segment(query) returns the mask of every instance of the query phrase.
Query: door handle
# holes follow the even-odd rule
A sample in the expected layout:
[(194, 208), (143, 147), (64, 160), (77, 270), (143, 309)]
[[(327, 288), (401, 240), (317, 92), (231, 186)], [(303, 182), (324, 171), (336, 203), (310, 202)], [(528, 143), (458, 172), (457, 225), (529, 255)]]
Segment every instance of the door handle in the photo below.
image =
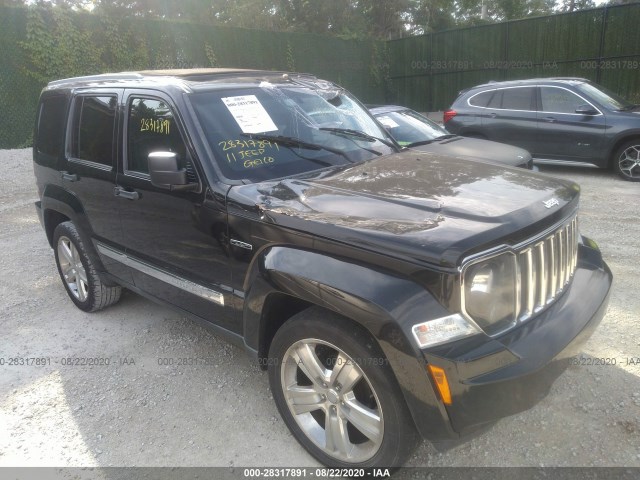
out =
[(488, 116), (491, 118), (496, 118), (497, 116), (497, 114), (495, 113), (490, 113)]
[(64, 180), (72, 182), (78, 181), (79, 179), (77, 175), (78, 174), (71, 174), (66, 171), (62, 171), (61, 174), (61, 178)]
[(551, 123), (555, 123), (556, 121), (557, 120), (553, 117), (545, 117), (542, 119), (546, 122)]
[(140, 195), (138, 192), (134, 191), (128, 191), (121, 187), (115, 187), (114, 190), (114, 195), (117, 197), (123, 198), (131, 200), (136, 200), (140, 199)]

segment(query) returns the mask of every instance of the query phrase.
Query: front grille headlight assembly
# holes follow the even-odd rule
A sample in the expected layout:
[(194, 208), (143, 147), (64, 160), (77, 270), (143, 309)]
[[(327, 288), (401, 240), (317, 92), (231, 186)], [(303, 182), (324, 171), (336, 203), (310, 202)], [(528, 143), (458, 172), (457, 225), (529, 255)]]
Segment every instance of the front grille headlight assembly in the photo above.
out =
[(518, 275), (517, 256), (511, 252), (506, 252), (491, 257), (472, 262), (463, 267), (462, 276), (462, 283), (461, 308), (464, 315), (471, 319), (488, 334), (492, 335), (509, 328), (516, 323), (518, 307)]

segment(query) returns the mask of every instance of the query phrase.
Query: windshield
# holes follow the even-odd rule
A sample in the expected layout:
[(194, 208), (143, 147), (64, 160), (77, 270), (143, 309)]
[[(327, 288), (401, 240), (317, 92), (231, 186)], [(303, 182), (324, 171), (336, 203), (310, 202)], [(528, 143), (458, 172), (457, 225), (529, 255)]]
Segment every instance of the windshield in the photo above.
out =
[(433, 140), (449, 133), (446, 130), (430, 120), (416, 112), (411, 110), (398, 111), (378, 114), (375, 115), (378, 120), (387, 130), (390, 134), (400, 145), (405, 146), (418, 142)]
[(589, 83), (582, 83), (577, 85), (577, 89), (590, 96), (596, 101), (607, 108), (614, 110), (624, 110), (635, 106), (630, 102), (607, 89), (601, 86)]
[[(394, 152), (395, 148), (384, 143), (389, 141), (389, 137), (376, 123), (367, 111), (348, 93), (332, 85), (323, 82), (322, 87), (295, 84), (277, 85), (266, 83), (258, 87), (218, 90), (191, 94), (190, 99), (208, 142), (225, 177), (229, 179), (257, 182), (306, 172), (334, 165), (343, 165), (370, 159), (376, 156)], [(355, 135), (360, 132), (366, 135)]]

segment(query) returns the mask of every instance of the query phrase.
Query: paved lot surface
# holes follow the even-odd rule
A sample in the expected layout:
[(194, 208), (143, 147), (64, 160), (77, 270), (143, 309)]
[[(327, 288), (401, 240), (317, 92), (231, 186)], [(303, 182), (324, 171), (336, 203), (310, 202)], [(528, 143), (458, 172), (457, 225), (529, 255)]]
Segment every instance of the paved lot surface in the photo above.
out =
[[(273, 404), (266, 374), (250, 363), (242, 350), (231, 346), (176, 313), (128, 292), (118, 305), (96, 314), (85, 314), (73, 306), (61, 285), (50, 249), (32, 206), (36, 196), (29, 150), (0, 151), (3, 174), (0, 201), (0, 359), (5, 359), (0, 368), (0, 466), (312, 466), (317, 464), (292, 438)], [(480, 437), (441, 453), (425, 442), (409, 461), (409, 466), (640, 466), (640, 302), (638, 272), (640, 253), (640, 184), (627, 183), (606, 172), (577, 169), (545, 169), (545, 173), (575, 180), (582, 185), (581, 232), (597, 240), (616, 278), (607, 317), (583, 350), (586, 358), (613, 358), (616, 365), (573, 366), (555, 384), (549, 396), (532, 410), (503, 420)], [(157, 364), (163, 358), (208, 358), (208, 366), (166, 366)], [(47, 357), (51, 363), (44, 366), (8, 366), (11, 357)], [(67, 366), (65, 358), (109, 358), (109, 366)]]

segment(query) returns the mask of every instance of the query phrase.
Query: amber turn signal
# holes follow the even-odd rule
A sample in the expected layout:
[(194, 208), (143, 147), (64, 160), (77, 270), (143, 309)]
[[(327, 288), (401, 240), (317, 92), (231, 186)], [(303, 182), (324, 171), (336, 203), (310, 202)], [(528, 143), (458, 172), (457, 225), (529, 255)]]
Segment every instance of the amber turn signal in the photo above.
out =
[(428, 369), (431, 374), (434, 381), (437, 387), (439, 393), (442, 400), (445, 405), (451, 405), (452, 401), (451, 394), (448, 381), (444, 369), (433, 365), (427, 365)]

